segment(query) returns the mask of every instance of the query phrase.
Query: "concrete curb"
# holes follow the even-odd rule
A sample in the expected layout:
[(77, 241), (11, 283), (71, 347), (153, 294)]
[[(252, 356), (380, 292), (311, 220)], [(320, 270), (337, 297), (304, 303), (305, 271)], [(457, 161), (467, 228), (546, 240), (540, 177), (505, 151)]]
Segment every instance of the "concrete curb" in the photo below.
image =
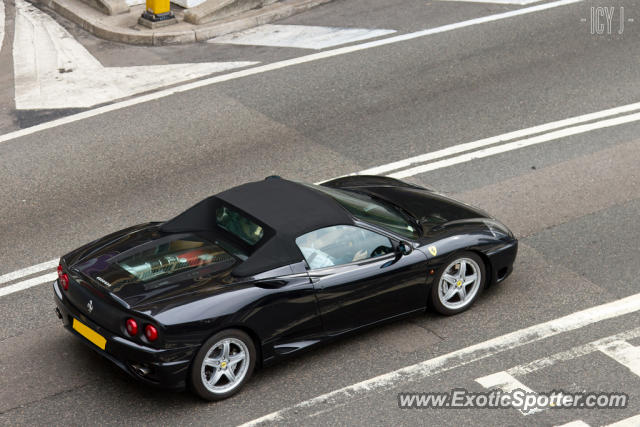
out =
[(199, 5), (189, 9), (184, 12), (184, 21), (198, 25), (207, 23), (237, 15), (247, 11), (274, 3), (274, 0), (207, 0)]
[(99, 10), (108, 15), (115, 15), (129, 12), (129, 7), (125, 1), (126, 0), (81, 0), (85, 3)]
[(58, 14), (80, 26), (87, 31), (101, 38), (112, 41), (136, 45), (158, 45), (183, 44), (201, 41), (264, 24), (299, 13), (333, 0), (285, 0), (278, 2), (225, 19), (201, 25), (194, 25), (183, 21), (184, 12), (175, 10), (179, 23), (171, 26), (154, 29), (148, 29), (137, 24), (137, 20), (144, 10), (146, 5), (132, 6), (129, 13), (112, 16), (107, 16), (79, 0), (32, 0), (33, 2), (47, 7)]

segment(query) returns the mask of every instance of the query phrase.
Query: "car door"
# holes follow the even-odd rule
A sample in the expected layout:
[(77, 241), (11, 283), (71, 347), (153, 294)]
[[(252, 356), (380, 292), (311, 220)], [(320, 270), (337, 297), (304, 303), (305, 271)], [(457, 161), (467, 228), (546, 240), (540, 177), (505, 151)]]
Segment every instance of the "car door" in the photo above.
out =
[(424, 308), (427, 300), (426, 277), (425, 266), (426, 256), (419, 251), (412, 251), (406, 255), (398, 255), (390, 238), (371, 230), (354, 226), (340, 225), (316, 230), (299, 237), (296, 241), (309, 265), (308, 273), (314, 285), (323, 324), (328, 334), (334, 335), (401, 314)]

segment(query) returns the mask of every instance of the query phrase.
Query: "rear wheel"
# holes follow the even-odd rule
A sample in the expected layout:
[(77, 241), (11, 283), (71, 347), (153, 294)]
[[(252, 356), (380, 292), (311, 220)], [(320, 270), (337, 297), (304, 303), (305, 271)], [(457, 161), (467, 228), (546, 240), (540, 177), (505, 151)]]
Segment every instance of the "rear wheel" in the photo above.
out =
[(473, 252), (464, 252), (456, 255), (448, 260), (445, 265), (436, 278), (432, 287), (431, 298), (435, 310), (444, 315), (451, 315), (459, 313), (469, 308), (481, 293), (486, 283), (486, 268), (481, 258)]
[(194, 391), (202, 398), (213, 401), (227, 398), (238, 392), (250, 377), (255, 366), (256, 356), (255, 346), (252, 339), (245, 332), (234, 329), (227, 329), (216, 334), (206, 341), (197, 354), (191, 369), (191, 384)]

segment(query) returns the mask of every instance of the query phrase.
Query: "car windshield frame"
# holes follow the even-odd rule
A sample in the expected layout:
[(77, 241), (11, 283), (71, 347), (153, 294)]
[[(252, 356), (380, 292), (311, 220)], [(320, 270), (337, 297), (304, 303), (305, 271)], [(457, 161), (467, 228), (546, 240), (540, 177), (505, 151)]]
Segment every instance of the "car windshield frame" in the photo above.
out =
[[(421, 228), (418, 222), (401, 208), (385, 200), (360, 192), (308, 184), (303, 184), (309, 187), (327, 194), (352, 215), (359, 220), (381, 228), (404, 238), (412, 240), (416, 240), (420, 235)], [(371, 215), (369, 212), (376, 207), (383, 211), (390, 217), (394, 219), (396, 223), (392, 223), (380, 216)]]

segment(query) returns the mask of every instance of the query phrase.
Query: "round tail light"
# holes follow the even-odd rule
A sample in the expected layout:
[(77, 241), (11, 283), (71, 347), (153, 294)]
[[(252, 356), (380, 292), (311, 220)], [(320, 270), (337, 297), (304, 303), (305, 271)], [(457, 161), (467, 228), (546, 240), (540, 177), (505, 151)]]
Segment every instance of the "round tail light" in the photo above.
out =
[(130, 336), (136, 336), (138, 332), (138, 327), (137, 322), (132, 318), (128, 318), (130, 319), (127, 319), (125, 324), (126, 328), (127, 331)]
[(147, 339), (151, 342), (157, 340), (158, 336), (158, 332), (155, 326), (151, 325), (146, 325), (145, 330), (145, 335)]
[(63, 269), (61, 265), (58, 265), (57, 270), (58, 277), (59, 283), (63, 290), (67, 291), (69, 287), (69, 278), (67, 274), (63, 273)]
[(65, 291), (67, 291), (69, 287), (69, 278), (67, 274), (65, 273), (59, 278), (60, 284)]

